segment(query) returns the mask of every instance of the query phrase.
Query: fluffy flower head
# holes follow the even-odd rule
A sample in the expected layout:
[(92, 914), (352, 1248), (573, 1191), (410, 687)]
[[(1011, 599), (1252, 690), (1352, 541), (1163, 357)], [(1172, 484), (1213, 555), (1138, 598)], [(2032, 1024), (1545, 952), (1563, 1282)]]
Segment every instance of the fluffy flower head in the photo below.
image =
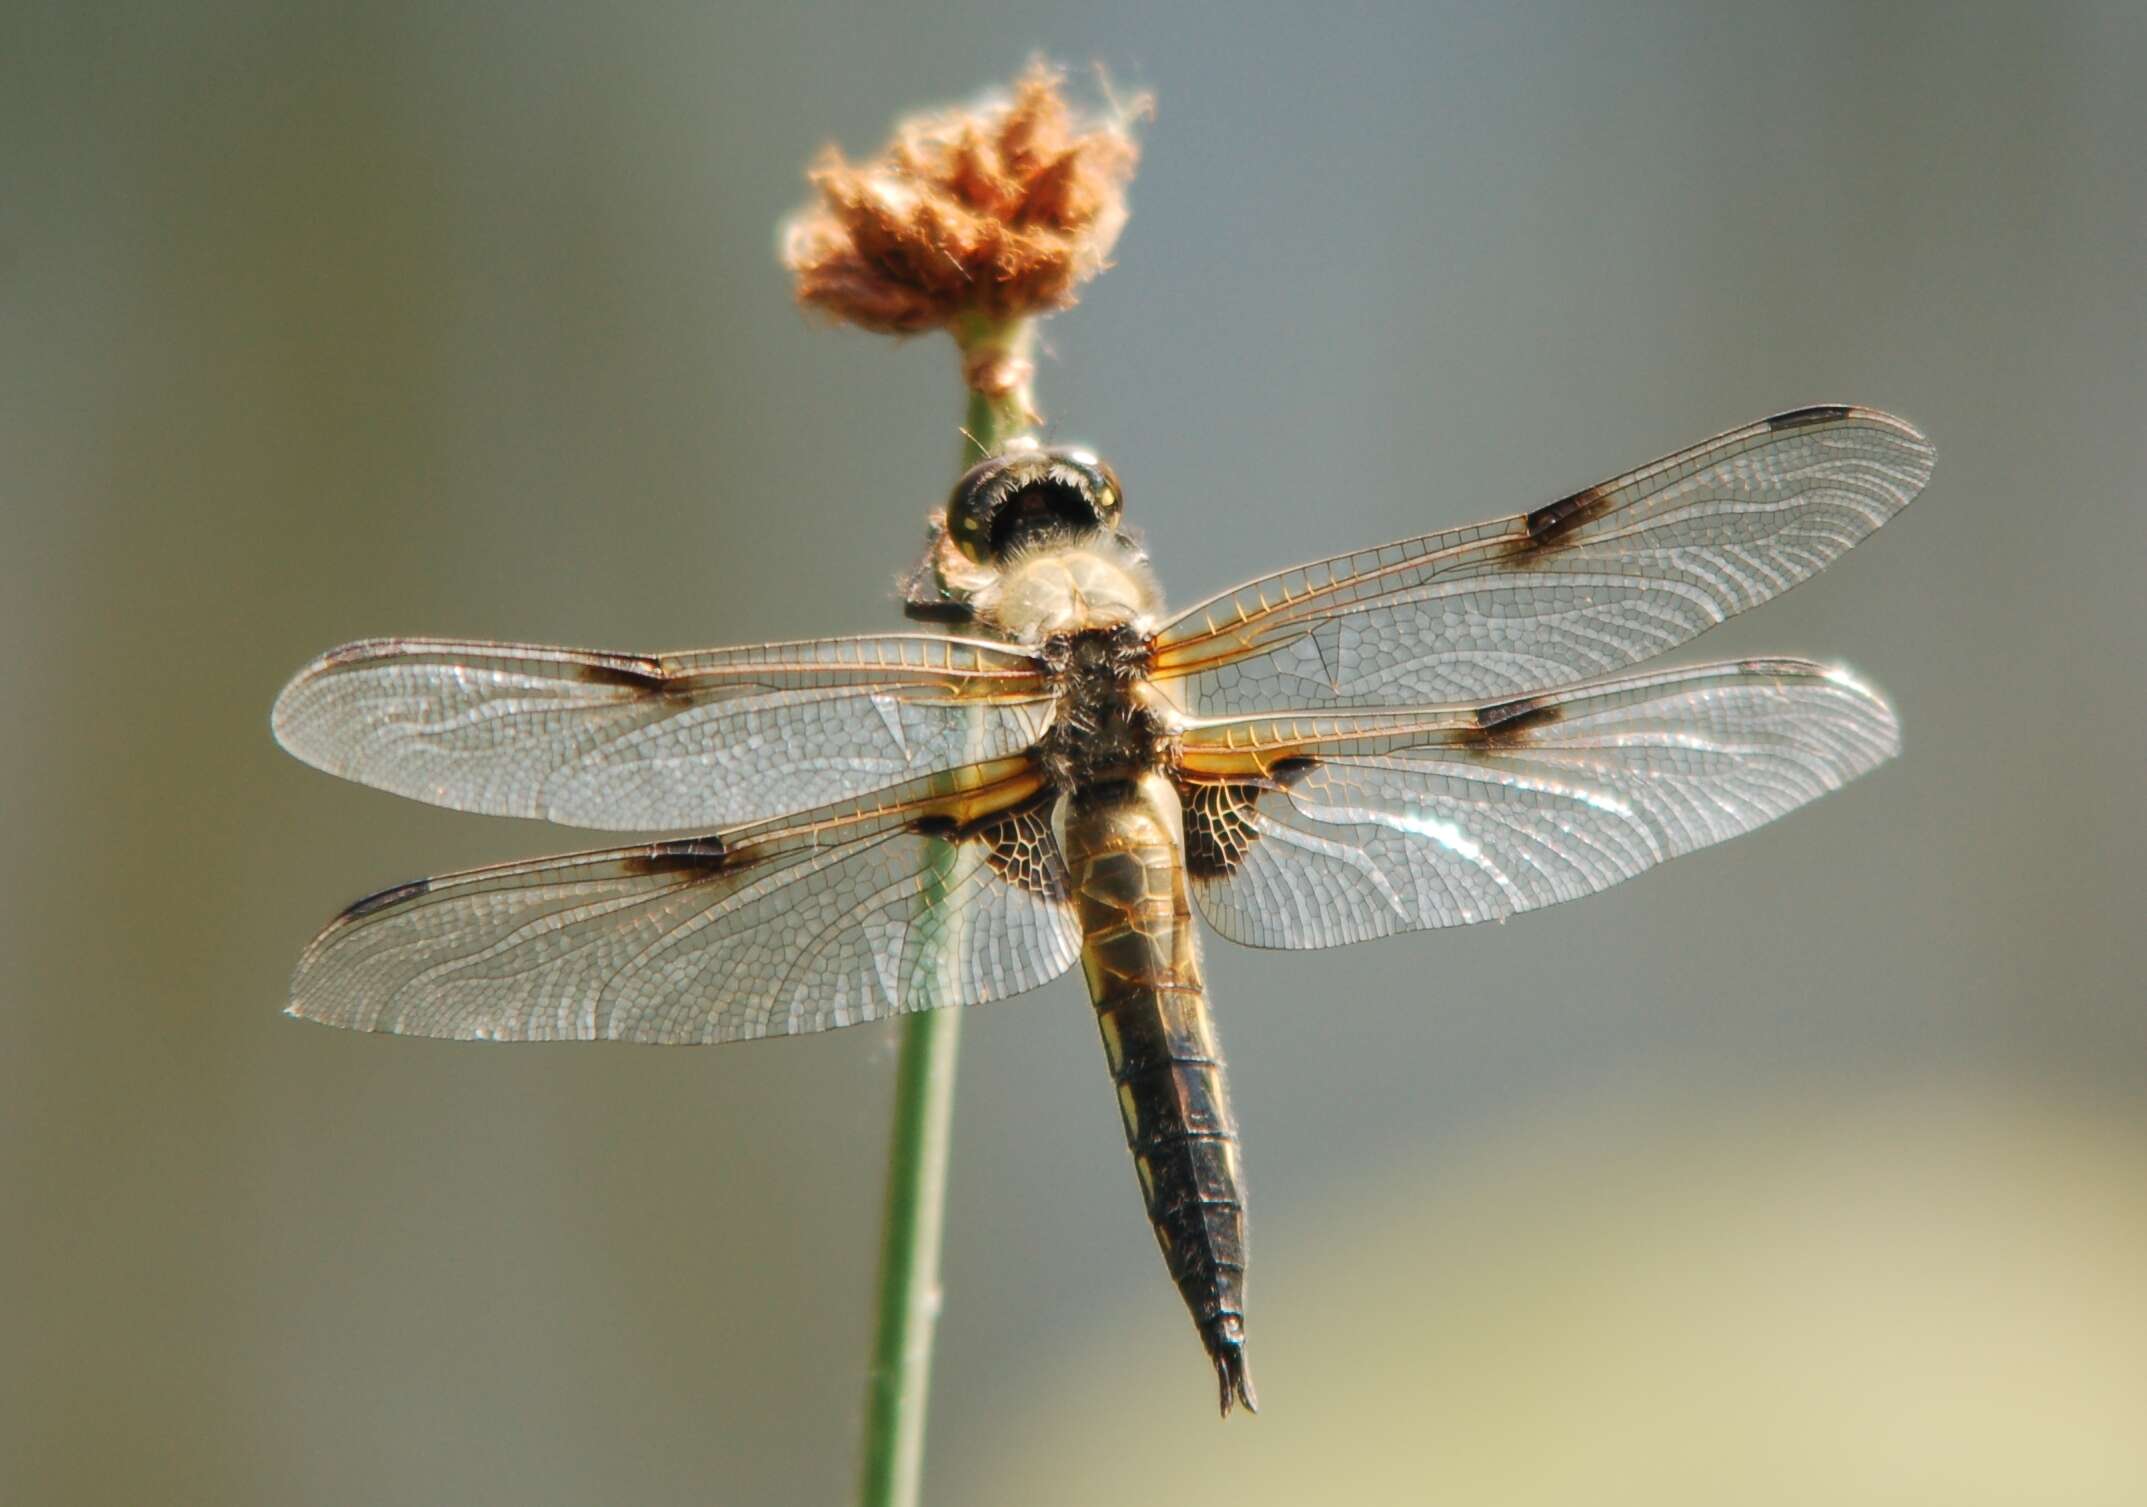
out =
[(1095, 118), (1079, 117), (1062, 94), (1062, 72), (1040, 60), (1031, 63), (1010, 95), (904, 120), (878, 157), (854, 164), (830, 146), (808, 175), (819, 196), (786, 226), (783, 248), (800, 303), (872, 330), (903, 334), (949, 325), (968, 317), (999, 323), (1071, 306), (1079, 286), (1105, 267), (1127, 217), (1125, 190), (1139, 159), (1130, 124), (1148, 109), (1144, 98), (1117, 105)]

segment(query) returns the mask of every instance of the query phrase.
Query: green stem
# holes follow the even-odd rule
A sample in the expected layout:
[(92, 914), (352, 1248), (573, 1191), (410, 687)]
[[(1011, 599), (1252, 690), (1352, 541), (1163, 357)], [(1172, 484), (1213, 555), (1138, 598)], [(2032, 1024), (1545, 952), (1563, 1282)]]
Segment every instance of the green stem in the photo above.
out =
[(1027, 318), (996, 322), (972, 314), (959, 322), (953, 331), (962, 356), (964, 376), (969, 389), (964, 431), (973, 444), (967, 451), (962, 469), (1025, 433), (1038, 422), (1032, 388), (1035, 323)]
[[(962, 1016), (956, 1000), (932, 997), (903, 1019), (897, 1073), (860, 1499), (864, 1507), (912, 1507), (919, 1501), (934, 1331), (940, 1305), (939, 1279), (955, 1076)], [(970, 318), (954, 330), (970, 389), (965, 429), (970, 445), (961, 468), (1003, 447), (1036, 421), (1028, 373), (1034, 326), (1025, 319), (1000, 324)], [(957, 850), (946, 843), (929, 872), (923, 914), (937, 919), (937, 945), (945, 955), (948, 934), (962, 924), (959, 914), (940, 915)], [(924, 969), (924, 977), (945, 981), (949, 969)]]
[(927, 1009), (903, 1019), (878, 1298), (878, 1316), (870, 1386), (861, 1501), (868, 1507), (910, 1507), (919, 1500), (932, 1346), (940, 1296), (938, 1281), (954, 1085), (961, 1021), (959, 1009)]

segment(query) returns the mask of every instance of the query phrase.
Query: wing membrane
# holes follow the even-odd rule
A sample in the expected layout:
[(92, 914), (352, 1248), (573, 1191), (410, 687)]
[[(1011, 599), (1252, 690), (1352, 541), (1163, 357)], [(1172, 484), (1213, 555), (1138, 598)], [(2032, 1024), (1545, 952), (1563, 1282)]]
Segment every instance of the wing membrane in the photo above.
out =
[(1904, 507), (1929, 478), (1934, 450), (1910, 424), (1869, 408), (1799, 409), (1746, 426), (1534, 511), (1297, 567), (1218, 596), (1175, 618), (1158, 636), (1153, 670), (1195, 715), (1327, 707), (1452, 703), (1515, 695), (1612, 672), (1657, 655), (1817, 572)]
[(1666, 860), (1753, 829), (1841, 785), (1898, 752), (1898, 729), (1887, 703), (1841, 670), (1791, 659), (1708, 665), (1625, 677), (1479, 708), (1440, 707), (1214, 722), (1186, 735), (1188, 861), (1199, 906), (1222, 935), (1257, 947), (1314, 948), (1506, 916), (1596, 892)]
[(417, 1036), (499, 1040), (611, 1039), (657, 1043), (702, 1043), (817, 1031), (939, 1004), (978, 1003), (1031, 989), (1070, 968), (1081, 947), (1056, 844), (1036, 812), (1041, 783), (1021, 759), (904, 786), (886, 797), (720, 834), (486, 868), (397, 887), (352, 906), (308, 946), (293, 981), (290, 1014), (342, 1027)]
[(1035, 659), (1016, 648), (931, 635), (897, 634), (649, 656), (451, 640), (394, 639), (359, 642), (327, 653), (296, 676), (278, 699), (272, 725), (287, 750), (330, 773), (446, 807), (618, 830), (673, 830), (753, 821), (831, 803), (963, 763), (1015, 754), (1033, 741), (1047, 717), (1046, 689)]

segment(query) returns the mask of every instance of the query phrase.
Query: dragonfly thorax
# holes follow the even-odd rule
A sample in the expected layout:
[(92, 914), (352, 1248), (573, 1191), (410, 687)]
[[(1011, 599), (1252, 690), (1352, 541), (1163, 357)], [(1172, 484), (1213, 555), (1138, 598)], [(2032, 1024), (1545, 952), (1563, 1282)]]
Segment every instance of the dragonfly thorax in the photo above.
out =
[(1113, 534), (1091, 532), (1012, 556), (972, 600), (978, 618), (1007, 636), (1028, 643), (1041, 643), (1057, 635), (1129, 626), (1147, 632), (1160, 607), (1160, 591), (1140, 551)]
[(1109, 783), (1133, 780), (1170, 763), (1179, 723), (1147, 677), (1149, 646), (1147, 635), (1135, 627), (1123, 625), (1054, 635), (1043, 642), (1043, 656), (1050, 667), (1056, 699), (1053, 721), (1036, 749), (1047, 774), (1060, 790), (1074, 791)]

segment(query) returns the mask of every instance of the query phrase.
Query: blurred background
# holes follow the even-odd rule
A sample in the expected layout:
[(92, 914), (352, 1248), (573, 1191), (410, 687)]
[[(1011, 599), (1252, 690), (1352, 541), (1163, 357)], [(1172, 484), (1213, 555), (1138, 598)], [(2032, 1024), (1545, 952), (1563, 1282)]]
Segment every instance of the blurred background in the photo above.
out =
[(852, 1491), (895, 1034), (884, 1026), (725, 1050), (506, 1049), (350, 1036), (280, 1018), (287, 973), (312, 930), (353, 896), (417, 874), (589, 844), (587, 835), (437, 811), (324, 778), (272, 746), (267, 708), (290, 671), (334, 642), (403, 631), (658, 649), (879, 628), (960, 452), (951, 350), (821, 328), (792, 310), (773, 242), (823, 141), (868, 153), (898, 113), (1010, 79), (1034, 47), (1158, 97), (1118, 266), (1048, 330), (1039, 391), (1059, 434), (1112, 455), (1176, 600), (1309, 556), (1535, 505), (1740, 421), (1807, 401), (1854, 399), (1913, 417), (1940, 448), (1925, 499), (1827, 575), (1699, 646), (1846, 658), (1898, 702), (1906, 757), (1811, 810), (1590, 901), (1497, 926), (1311, 955), (1209, 948), (1253, 1196), (1252, 1354), (1266, 1413), (1217, 1425), (1208, 1367), (1153, 1249), (1078, 983), (973, 1012), (965, 1039), (928, 1497), (964, 1505), (1104, 1500), (2139, 1504), (2147, 1492), (2147, 976), (2141, 602), (2147, 414), (2147, 15), (2137, 5), (1346, 8), (1039, 4), (537, 7), (498, 4), (8, 4), (0, 5), (0, 620), (9, 636), (0, 1002), (0, 1499), (28, 1503), (826, 1503)]

